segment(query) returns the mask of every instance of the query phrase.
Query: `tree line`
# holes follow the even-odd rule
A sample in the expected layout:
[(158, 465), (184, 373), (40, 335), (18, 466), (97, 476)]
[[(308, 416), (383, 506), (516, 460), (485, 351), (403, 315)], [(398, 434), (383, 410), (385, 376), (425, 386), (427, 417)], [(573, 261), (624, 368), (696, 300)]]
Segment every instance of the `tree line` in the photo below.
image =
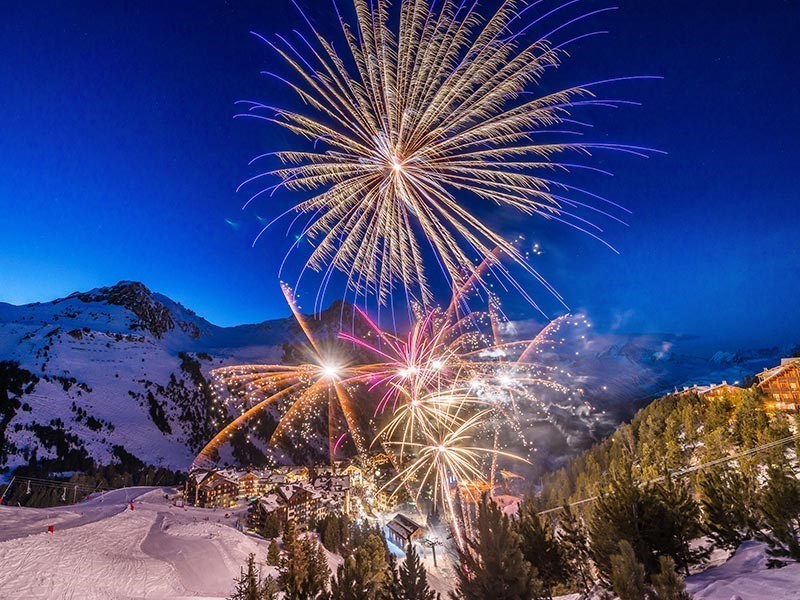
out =
[[(622, 600), (681, 600), (689, 598), (683, 580), (693, 568), (701, 568), (715, 547), (733, 551), (748, 538), (766, 542), (770, 567), (779, 567), (790, 561), (800, 561), (800, 483), (797, 476), (797, 444), (779, 444), (762, 452), (745, 452), (792, 436), (797, 430), (796, 415), (768, 412), (757, 390), (744, 390), (723, 398), (703, 399), (694, 394), (670, 395), (641, 410), (629, 424), (622, 425), (615, 434), (569, 462), (565, 467), (543, 479), (541, 493), (523, 500), (515, 517), (504, 515), (488, 498), (481, 504), (474, 535), (460, 555), (459, 584), (452, 597), (473, 600), (551, 599), (556, 593), (579, 592), (584, 598), (612, 592)], [(699, 463), (736, 456), (706, 469), (689, 474), (675, 473)], [(574, 508), (569, 503), (591, 498)]]
[[(277, 537), (271, 540), (263, 566), (258, 564), (255, 555), (251, 554), (241, 571), (229, 600), (275, 600), (280, 592), (285, 600), (439, 600), (438, 595), (429, 586), (426, 572), (411, 543), (405, 549), (406, 557), (400, 566), (390, 551), (379, 527), (363, 522), (351, 521), (344, 516), (330, 515), (317, 524), (317, 528), (328, 534), (320, 535), (321, 544), (313, 534), (301, 535), (292, 520), (287, 522), (279, 542)], [(332, 574), (323, 544), (341, 553), (345, 559)], [(278, 576), (264, 575), (268, 567), (273, 567)]]

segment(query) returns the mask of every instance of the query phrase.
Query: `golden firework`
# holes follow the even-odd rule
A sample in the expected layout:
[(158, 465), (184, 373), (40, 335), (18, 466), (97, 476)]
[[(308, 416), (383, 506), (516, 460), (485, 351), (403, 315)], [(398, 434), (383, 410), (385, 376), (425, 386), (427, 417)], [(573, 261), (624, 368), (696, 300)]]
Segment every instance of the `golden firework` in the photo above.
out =
[(642, 148), (604, 143), (547, 141), (579, 123), (570, 114), (575, 105), (615, 106), (621, 102), (594, 99), (593, 83), (541, 94), (538, 84), (548, 70), (558, 67), (565, 55), (564, 48), (542, 39), (528, 40), (529, 4), (522, 0), (505, 0), (494, 14), (484, 19), (472, 5), (446, 0), (437, 7), (428, 0), (402, 0), (398, 19), (390, 16), (389, 0), (355, 0), (355, 27), (339, 18), (348, 51), (341, 53), (306, 19), (313, 37), (263, 39), (290, 66), (291, 76), (268, 73), (290, 87), (305, 104), (305, 112), (248, 101), (243, 115), (270, 121), (311, 142), (314, 148), (272, 151), (253, 160), (275, 156), (283, 165), (249, 178), (242, 186), (273, 176), (280, 178), (279, 184), (257, 190), (248, 201), (282, 188), (314, 193), (281, 216), (292, 212), (311, 215), (292, 248), (307, 240), (312, 244), (305, 266), (323, 273), (323, 290), (335, 269), (345, 274), (350, 289), (386, 304), (395, 288), (426, 306), (432, 305), (429, 278), (430, 249), (453, 286), (458, 287), (470, 276), (478, 262), (487, 261), (492, 272), (504, 278), (529, 298), (500, 261), (503, 253), (547, 285), (529, 265), (524, 252), (484, 221), (473, 208), (497, 206), (565, 222), (585, 231), (600, 229), (571, 211), (583, 207), (602, 212), (586, 203), (599, 197), (555, 179), (557, 173), (590, 166), (570, 163), (564, 156), (572, 152), (585, 156), (596, 150), (608, 149), (641, 154)]

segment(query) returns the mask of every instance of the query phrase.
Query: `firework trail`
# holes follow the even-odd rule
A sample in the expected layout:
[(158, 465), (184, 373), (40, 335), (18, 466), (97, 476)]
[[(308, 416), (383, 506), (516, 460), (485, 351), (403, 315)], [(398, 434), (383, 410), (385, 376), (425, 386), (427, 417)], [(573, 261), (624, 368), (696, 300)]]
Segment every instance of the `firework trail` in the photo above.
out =
[(216, 463), (220, 447), (231, 439), (236, 431), (253, 426), (266, 410), (272, 407), (282, 410), (282, 416), (269, 440), (270, 444), (277, 445), (287, 433), (295, 432), (320, 418), (322, 409), (327, 411), (329, 451), (331, 462), (342, 440), (342, 433), (337, 431), (337, 416), (342, 414), (349, 434), (358, 452), (366, 451), (365, 439), (360, 430), (352, 393), (345, 381), (357, 373), (356, 367), (348, 365), (348, 358), (341, 355), (340, 349), (330, 347), (318, 340), (296, 303), (291, 288), (282, 284), (282, 290), (295, 320), (299, 325), (308, 343), (306, 361), (300, 365), (264, 364), (239, 365), (215, 369), (211, 374), (217, 382), (217, 397), (244, 397), (246, 402), (240, 409), (240, 414), (221, 429), (195, 457), (194, 467)]
[[(587, 210), (619, 221), (602, 207), (622, 208), (559, 177), (579, 169), (605, 173), (602, 169), (573, 161), (607, 150), (646, 156), (650, 149), (607, 142), (572, 141), (584, 124), (572, 115), (579, 106), (616, 107), (633, 102), (597, 98), (593, 90), (599, 85), (636, 78), (606, 80), (544, 93), (542, 79), (562, 62), (567, 44), (598, 32), (581, 35), (556, 45), (547, 40), (565, 33), (571, 25), (615, 7), (589, 11), (532, 40), (529, 31), (561, 16), (572, 0), (538, 16), (533, 9), (541, 1), (505, 0), (493, 15), (481, 16), (475, 2), (402, 0), (398, 18), (391, 15), (389, 0), (354, 0), (355, 24), (338, 17), (347, 50), (341, 53), (304, 17), (311, 35), (259, 37), (278, 54), (291, 73), (286, 76), (266, 72), (294, 92), (305, 105), (304, 112), (247, 101), (240, 115), (274, 123), (307, 141), (309, 145), (262, 154), (250, 163), (271, 158), (282, 164), (250, 178), (240, 186), (254, 190), (247, 203), (282, 189), (312, 194), (269, 223), (259, 235), (285, 215), (307, 216), (290, 253), (306, 240), (311, 249), (304, 268), (323, 273), (316, 302), (320, 301), (334, 271), (343, 273), (353, 294), (375, 297), (380, 305), (388, 305), (395, 289), (426, 307), (432, 306), (429, 263), (436, 262), (451, 285), (459, 289), (481, 261), (488, 261), (492, 273), (535, 303), (501, 263), (495, 247), (553, 291), (527, 262), (526, 254), (480, 218), (474, 210), (498, 207), (565, 223), (600, 239), (601, 229), (577, 213)], [(271, 176), (280, 182), (264, 187), (260, 183)], [(482, 276), (477, 283), (488, 287)]]

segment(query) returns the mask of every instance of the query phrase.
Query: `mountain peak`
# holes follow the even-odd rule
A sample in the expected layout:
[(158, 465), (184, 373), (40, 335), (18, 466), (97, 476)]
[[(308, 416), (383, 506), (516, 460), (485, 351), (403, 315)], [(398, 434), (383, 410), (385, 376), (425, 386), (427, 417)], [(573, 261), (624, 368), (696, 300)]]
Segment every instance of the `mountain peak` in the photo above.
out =
[[(67, 299), (77, 299), (85, 303), (96, 302), (103, 302), (113, 305), (121, 306), (132, 312), (138, 318), (140, 327), (152, 333), (156, 338), (160, 338), (166, 333), (174, 329), (175, 321), (170, 310), (141, 282), (123, 280), (112, 286), (108, 287), (97, 288), (88, 292), (77, 292), (70, 295)], [(199, 335), (199, 331), (195, 336)]]

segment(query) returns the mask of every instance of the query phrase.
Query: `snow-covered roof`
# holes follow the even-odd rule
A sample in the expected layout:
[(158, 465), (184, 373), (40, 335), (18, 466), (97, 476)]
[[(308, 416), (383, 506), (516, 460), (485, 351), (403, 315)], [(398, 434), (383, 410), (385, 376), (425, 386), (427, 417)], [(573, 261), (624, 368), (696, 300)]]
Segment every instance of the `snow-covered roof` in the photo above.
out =
[(205, 470), (197, 470), (190, 473), (189, 478), (193, 480), (196, 484), (200, 484), (204, 480), (213, 472)]
[(759, 381), (759, 385), (763, 384), (782, 373), (789, 368), (796, 365), (800, 366), (800, 357), (796, 357), (794, 358), (787, 358), (781, 359), (780, 365), (767, 369), (766, 369), (757, 375)]
[(285, 505), (285, 501), (277, 494), (270, 494), (266, 496), (260, 497), (257, 501), (260, 506), (265, 513), (271, 513)]
[(208, 483), (205, 487), (208, 489), (214, 489), (222, 485), (235, 485), (235, 482), (223, 477), (216, 477)]
[(401, 513), (397, 513), (392, 520), (387, 523), (387, 528), (397, 534), (403, 539), (408, 539), (417, 532), (424, 529), (424, 527)]

